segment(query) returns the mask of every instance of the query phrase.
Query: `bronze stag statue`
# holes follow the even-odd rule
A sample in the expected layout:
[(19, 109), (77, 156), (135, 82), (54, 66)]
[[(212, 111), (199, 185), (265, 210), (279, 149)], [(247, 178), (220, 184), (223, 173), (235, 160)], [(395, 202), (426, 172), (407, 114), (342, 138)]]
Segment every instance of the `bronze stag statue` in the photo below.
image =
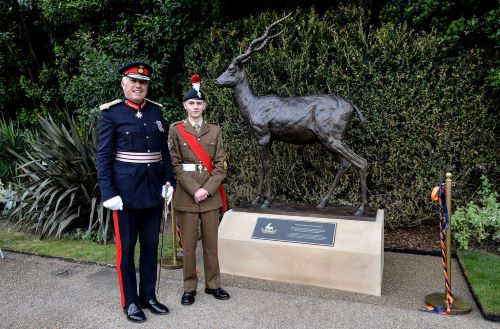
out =
[(253, 131), (260, 149), (261, 169), (261, 176), (259, 192), (251, 204), (260, 204), (265, 186), (265, 196), (261, 208), (268, 208), (271, 200), (270, 155), (272, 141), (278, 141), (294, 144), (304, 144), (321, 143), (340, 163), (340, 167), (327, 193), (322, 198), (317, 207), (322, 209), (327, 202), (341, 178), (352, 165), (359, 171), (361, 190), (361, 203), (354, 215), (364, 215), (367, 198), (367, 187), (366, 182), (368, 162), (351, 150), (344, 141), (346, 131), (355, 111), (363, 124), (367, 120), (351, 101), (334, 95), (318, 95), (298, 97), (281, 97), (273, 95), (255, 96), (250, 88), (243, 65), (248, 62), (252, 54), (262, 49), (270, 39), (277, 36), (282, 32), (269, 36), (270, 31), (273, 27), (288, 17), (289, 15), (274, 22), (268, 26), (262, 36), (252, 41), (246, 51), (233, 59), (232, 63), (217, 79), (215, 84), (220, 87), (234, 88), (233, 96), (235, 104)]

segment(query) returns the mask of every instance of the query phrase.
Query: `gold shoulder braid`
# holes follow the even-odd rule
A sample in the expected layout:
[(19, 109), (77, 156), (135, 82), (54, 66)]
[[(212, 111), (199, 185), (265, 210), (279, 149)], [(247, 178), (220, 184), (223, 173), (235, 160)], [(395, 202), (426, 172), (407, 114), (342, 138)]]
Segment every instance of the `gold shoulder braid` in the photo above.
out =
[(111, 102), (105, 103), (99, 106), (99, 108), (101, 111), (106, 110), (115, 105), (123, 101), (121, 99), (117, 99), (112, 101)]
[(161, 108), (163, 108), (163, 105), (157, 102), (155, 102), (149, 99), (145, 98), (145, 100), (160, 107)]

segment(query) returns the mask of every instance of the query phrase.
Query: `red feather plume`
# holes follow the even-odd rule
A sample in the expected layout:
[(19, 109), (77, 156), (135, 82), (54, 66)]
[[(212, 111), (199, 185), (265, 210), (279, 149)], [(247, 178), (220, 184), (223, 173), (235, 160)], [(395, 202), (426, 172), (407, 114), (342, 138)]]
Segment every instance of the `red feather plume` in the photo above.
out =
[(201, 77), (198, 75), (192, 75), (192, 78), (191, 79), (192, 83), (201, 83)]

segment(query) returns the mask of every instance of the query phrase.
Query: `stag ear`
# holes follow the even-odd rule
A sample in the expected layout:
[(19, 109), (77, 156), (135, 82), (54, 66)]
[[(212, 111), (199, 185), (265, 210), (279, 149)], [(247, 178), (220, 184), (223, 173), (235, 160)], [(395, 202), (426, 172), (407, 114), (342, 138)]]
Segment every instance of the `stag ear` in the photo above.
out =
[(241, 60), (233, 60), (232, 64), (230, 65), (239, 69), (243, 68), (243, 66), (244, 62)]

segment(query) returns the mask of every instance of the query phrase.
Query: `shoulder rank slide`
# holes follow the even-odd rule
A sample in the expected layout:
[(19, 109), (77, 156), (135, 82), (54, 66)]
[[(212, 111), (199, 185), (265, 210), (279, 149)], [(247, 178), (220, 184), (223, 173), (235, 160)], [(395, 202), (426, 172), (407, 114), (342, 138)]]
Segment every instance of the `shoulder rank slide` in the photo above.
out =
[(163, 106), (163, 105), (157, 102), (155, 102), (149, 99), (145, 98), (145, 100), (160, 107), (161, 109)]
[(113, 106), (114, 105), (118, 104), (119, 103), (123, 101), (121, 99), (117, 99), (112, 101), (111, 102), (105, 103), (99, 106), (99, 108), (102, 112), (102, 110), (106, 110)]

